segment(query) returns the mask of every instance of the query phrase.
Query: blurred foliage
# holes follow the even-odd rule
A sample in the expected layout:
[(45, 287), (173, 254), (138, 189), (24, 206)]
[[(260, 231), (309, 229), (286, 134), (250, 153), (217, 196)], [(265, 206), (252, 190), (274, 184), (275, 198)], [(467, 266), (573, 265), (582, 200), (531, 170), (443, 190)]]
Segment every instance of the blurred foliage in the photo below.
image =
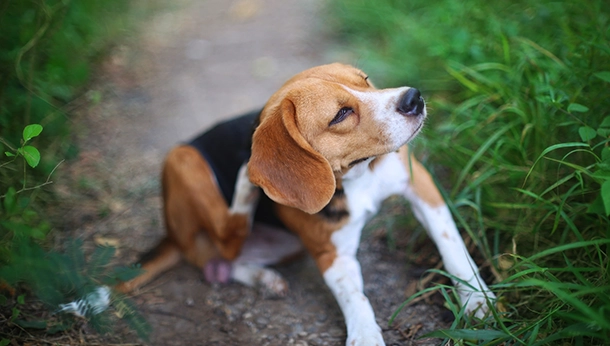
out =
[[(24, 318), (23, 305), (32, 296), (51, 310), (57, 310), (57, 304), (85, 297), (98, 285), (111, 285), (119, 278), (132, 276), (136, 271), (125, 269), (112, 271), (107, 267), (114, 250), (107, 248), (97, 248), (86, 262), (81, 242), (71, 242), (63, 252), (47, 249), (46, 238), (52, 226), (44, 212), (44, 203), (54, 203), (54, 197), (41, 188), (51, 183), (51, 175), (61, 162), (59, 158), (70, 158), (76, 155), (77, 149), (71, 139), (70, 112), (73, 102), (87, 96), (84, 87), (91, 77), (95, 66), (112, 44), (119, 42), (142, 17), (155, 9), (148, 2), (113, 0), (98, 1), (80, 0), (6, 0), (0, 2), (0, 265), (0, 308), (12, 307), (12, 314), (6, 327), (19, 331), (25, 328), (40, 329), (49, 334), (70, 328), (76, 320), (64, 316), (58, 319), (51, 317), (46, 320)], [(114, 295), (111, 304), (117, 314), (124, 318), (142, 337), (146, 334), (146, 324), (126, 300)], [(111, 318), (109, 314), (92, 314), (88, 312), (84, 317), (104, 332)], [(16, 288), (27, 293), (18, 297), (5, 296), (5, 290), (10, 293)]]
[[(66, 140), (70, 133), (67, 110), (70, 101), (83, 95), (82, 87), (89, 81), (92, 66), (112, 43), (121, 38), (129, 27), (132, 2), (117, 0), (96, 1), (78, 0), (25, 1), (15, 0), (5, 0), (0, 5), (0, 89), (0, 138), (15, 147), (19, 145), (19, 130), (29, 123), (38, 123), (45, 127), (48, 142), (53, 138), (53, 145), (49, 142), (44, 143), (50, 158), (56, 155), (74, 154), (73, 142)], [(43, 174), (47, 174), (55, 165), (50, 161), (42, 164)], [(3, 175), (0, 181), (4, 184), (11, 179)]]
[(30, 239), (19, 237), (14, 241), (8, 264), (0, 267), (0, 275), (4, 283), (12, 286), (25, 285), (31, 292), (53, 315), (29, 314), (21, 310), (25, 299), (23, 295), (14, 300), (0, 295), (1, 306), (12, 307), (9, 326), (16, 328), (14, 338), (19, 339), (23, 329), (35, 330), (50, 335), (73, 328), (80, 318), (86, 318), (93, 328), (102, 333), (111, 332), (119, 317), (123, 320), (143, 339), (147, 339), (150, 329), (149, 325), (129, 301), (122, 295), (113, 292), (105, 299), (100, 299), (99, 290), (110, 293), (109, 288), (124, 280), (129, 280), (142, 272), (139, 268), (127, 268), (123, 267), (113, 268), (109, 265), (115, 251), (114, 247), (98, 246), (88, 258), (84, 253), (82, 241), (75, 240), (68, 243), (63, 252), (46, 250)]
[[(436, 2), (383, 0), (374, 2), (334, 0), (329, 3), (334, 31), (359, 55), (357, 63), (380, 86), (411, 85), (422, 89), (428, 102), (430, 119), (422, 138), (415, 141), (416, 150), (426, 154), (428, 166), (440, 175), (448, 188), (447, 196), (457, 221), (473, 239), (492, 266), (497, 282), (493, 289), (501, 293), (501, 302), (508, 304), (508, 312), (498, 311), (487, 322), (472, 321), (454, 311), (458, 318), (450, 331), (435, 334), (470, 344), (513, 344), (550, 345), (562, 341), (570, 344), (599, 345), (610, 343), (610, 281), (608, 255), (610, 248), (610, 100), (607, 96), (610, 85), (610, 2), (597, 0), (579, 2), (522, 0), (518, 1), (443, 0)], [(489, 333), (466, 333), (465, 327), (495, 329)]]

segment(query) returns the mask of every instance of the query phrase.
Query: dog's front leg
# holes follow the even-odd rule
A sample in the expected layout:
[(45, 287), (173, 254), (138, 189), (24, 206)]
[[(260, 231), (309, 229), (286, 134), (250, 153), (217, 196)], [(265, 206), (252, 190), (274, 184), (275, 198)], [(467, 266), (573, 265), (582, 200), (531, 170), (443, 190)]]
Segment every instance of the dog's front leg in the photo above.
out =
[(380, 328), (376, 322), (373, 310), (368, 299), (363, 292), (363, 285), (362, 276), (359, 263), (354, 256), (346, 255), (336, 257), (332, 264), (323, 274), (324, 279), (327, 285), (331, 290), (337, 301), (342, 311), (346, 324), (348, 337), (345, 345), (354, 346), (378, 346), (385, 345)]
[(231, 261), (238, 257), (242, 250), (243, 245), (251, 231), (253, 218), (259, 198), (260, 189), (251, 183), (248, 177), (247, 170), (247, 165), (243, 164), (238, 171), (232, 203), (228, 211), (225, 224), (219, 230), (219, 251), (222, 258), (215, 258), (205, 263), (204, 272), (207, 282), (219, 282), (224, 283), (228, 281), (232, 274), (232, 266)]
[[(362, 346), (385, 345), (381, 332), (381, 328), (377, 324), (372, 306), (363, 291), (363, 279), (360, 265), (355, 256), (359, 244), (361, 232), (365, 222), (364, 218), (359, 218), (352, 221), (330, 235), (331, 247), (321, 246), (320, 248), (332, 249), (329, 254), (317, 253), (316, 260), (323, 274), (325, 282), (332, 292), (342, 311), (347, 329), (347, 338), (346, 345), (353, 346), (358, 345)], [(331, 262), (326, 270), (324, 262)]]
[(496, 298), (479, 275), (479, 269), (469, 254), (449, 210), (427, 170), (413, 158), (409, 163), (405, 149), (401, 149), (402, 158), (411, 176), (409, 187), (405, 193), (405, 197), (409, 200), (414, 214), (426, 229), (428, 234), (435, 243), (441, 255), (446, 271), (453, 276), (452, 281), (457, 290), (461, 302), (467, 314), (475, 313), (476, 317), (483, 318), (489, 309), (488, 302), (493, 302)]
[(457, 290), (461, 302), (465, 309), (466, 315), (474, 312), (476, 317), (483, 318), (489, 310), (488, 301), (495, 301), (495, 296), (489, 289), (478, 273), (478, 268), (471, 257), (454, 223), (447, 205), (435, 206), (427, 205), (423, 200), (420, 204), (412, 205), (417, 218), (425, 225), (429, 235), (435, 243), (442, 257), (445, 269), (453, 276), (452, 281)]
[(230, 208), (230, 213), (233, 215), (245, 215), (248, 219), (249, 223), (251, 223), (259, 198), (260, 192), (260, 188), (251, 183), (247, 171), (247, 161), (239, 169), (235, 186), (235, 191)]

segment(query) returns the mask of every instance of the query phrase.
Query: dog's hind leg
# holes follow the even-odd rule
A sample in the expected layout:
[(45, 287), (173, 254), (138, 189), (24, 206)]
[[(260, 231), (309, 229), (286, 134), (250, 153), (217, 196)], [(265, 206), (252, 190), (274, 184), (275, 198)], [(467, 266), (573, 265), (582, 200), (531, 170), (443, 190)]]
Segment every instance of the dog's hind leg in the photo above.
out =
[(141, 264), (142, 274), (131, 280), (119, 284), (115, 287), (118, 292), (127, 293), (145, 284), (161, 273), (169, 269), (179, 263), (181, 256), (180, 250), (172, 241), (167, 238), (165, 238), (154, 248), (143, 256), (138, 263)]
[(275, 296), (284, 296), (288, 289), (288, 285), (278, 272), (265, 266), (279, 263), (295, 257), (303, 253), (304, 249), (299, 239), (294, 235), (283, 229), (276, 228), (265, 224), (255, 223), (250, 236), (245, 240), (241, 254), (232, 264), (231, 278), (236, 281), (248, 286), (261, 288), (263, 292)]
[[(219, 254), (223, 259), (232, 260), (238, 256), (241, 246), (249, 231), (249, 216), (243, 214), (244, 206), (235, 212), (230, 210), (221, 192), (212, 169), (200, 153), (194, 148), (190, 146), (179, 146), (171, 151), (166, 161), (163, 174), (164, 213), (169, 236), (174, 239), (190, 262), (202, 268), (206, 261)], [(211, 249), (210, 242), (216, 250), (211, 253), (206, 249)], [(191, 257), (188, 252), (194, 253)]]

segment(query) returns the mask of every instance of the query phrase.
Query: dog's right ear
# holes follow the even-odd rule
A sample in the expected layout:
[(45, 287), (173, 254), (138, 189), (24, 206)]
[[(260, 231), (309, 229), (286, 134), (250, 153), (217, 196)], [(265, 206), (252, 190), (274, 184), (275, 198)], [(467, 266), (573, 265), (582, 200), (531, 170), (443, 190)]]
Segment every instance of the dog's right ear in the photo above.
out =
[(263, 111), (261, 123), (254, 132), (252, 143), (252, 153), (248, 166), (248, 175), (253, 184), (260, 186), (271, 199), (278, 203), (300, 209), (311, 214), (317, 213), (328, 204), (335, 192), (335, 178), (331, 167), (327, 160), (319, 153), (313, 149), (300, 132), (297, 126), (295, 105), (288, 98), (284, 98), (277, 106), (269, 105)]

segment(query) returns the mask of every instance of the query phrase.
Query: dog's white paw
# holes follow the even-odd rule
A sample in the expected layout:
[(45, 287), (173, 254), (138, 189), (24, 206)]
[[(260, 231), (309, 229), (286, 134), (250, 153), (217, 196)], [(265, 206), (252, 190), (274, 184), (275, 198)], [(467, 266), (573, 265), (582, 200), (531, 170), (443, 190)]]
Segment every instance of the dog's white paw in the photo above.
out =
[(355, 335), (349, 335), (346, 342), (346, 346), (386, 346), (381, 333), (381, 328), (375, 324), (375, 325), (357, 328), (355, 333), (352, 333)]
[(288, 290), (288, 284), (277, 271), (257, 265), (240, 263), (234, 263), (233, 265), (232, 278), (236, 281), (251, 287), (259, 288), (265, 296), (272, 297), (281, 297), (285, 296)]
[(272, 269), (262, 267), (258, 279), (257, 286), (260, 287), (265, 295), (271, 295), (271, 297), (283, 297), (287, 294), (288, 290), (288, 284), (278, 272)]
[(484, 318), (488, 313), (490, 308), (490, 304), (495, 304), (496, 297), (492, 292), (488, 290), (484, 292), (482, 291), (471, 291), (459, 290), (459, 296), (461, 301), (464, 306), (466, 315), (470, 315), (474, 314), (474, 316), (480, 319)]
[(378, 335), (373, 335), (362, 337), (349, 338), (346, 342), (346, 346), (385, 346), (385, 343), (383, 339), (380, 334)]

